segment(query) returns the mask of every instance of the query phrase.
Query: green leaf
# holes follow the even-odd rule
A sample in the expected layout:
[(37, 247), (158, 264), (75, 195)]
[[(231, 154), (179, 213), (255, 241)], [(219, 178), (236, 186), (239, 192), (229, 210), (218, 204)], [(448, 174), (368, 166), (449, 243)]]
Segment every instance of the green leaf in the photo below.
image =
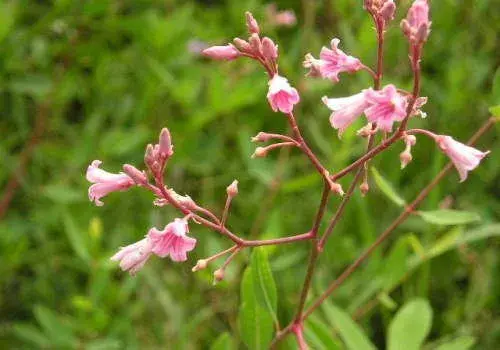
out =
[(476, 342), (474, 337), (470, 336), (462, 336), (452, 341), (442, 344), (435, 349), (438, 350), (468, 350), (472, 348)]
[(37, 346), (39, 348), (49, 348), (50, 342), (48, 338), (37, 328), (32, 325), (28, 324), (17, 324), (13, 326), (13, 331), (16, 336), (22, 340), (30, 343)]
[(34, 313), (37, 320), (51, 341), (52, 345), (68, 347), (74, 347), (76, 344), (76, 338), (74, 337), (73, 332), (67, 322), (59, 318), (59, 316), (49, 309), (45, 307), (39, 305), (34, 307)]
[(90, 255), (88, 250), (87, 241), (83, 235), (83, 231), (78, 228), (73, 218), (69, 213), (65, 213), (63, 219), (64, 217), (64, 231), (67, 237), (70, 244), (78, 257), (87, 262), (91, 261)]
[(260, 247), (253, 250), (251, 261), (251, 267), (253, 272), (255, 296), (258, 303), (271, 314), (277, 324), (277, 292), (275, 282), (271, 270), (265, 249), (266, 248)]
[(381, 175), (375, 167), (372, 167), (372, 172), (374, 180), (381, 192), (389, 198), (394, 203), (399, 206), (405, 206), (406, 202), (396, 191), (392, 185)]
[(234, 343), (229, 333), (225, 332), (220, 335), (212, 344), (210, 348), (210, 350), (229, 350), (234, 349)]
[(248, 267), (244, 272), (241, 284), (241, 304), (238, 319), (242, 340), (250, 350), (263, 350), (267, 349), (272, 339), (273, 333), (273, 320), (269, 313), (258, 304), (255, 295), (254, 279), (252, 268)]
[(333, 330), (329, 327), (317, 316), (313, 314), (307, 318), (304, 329), (305, 336), (308, 343), (311, 345), (312, 349), (337, 350), (343, 349), (342, 348), (337, 339), (333, 336)]
[(415, 299), (402, 306), (390, 323), (388, 333), (388, 350), (398, 350), (402, 349), (409, 350), (419, 350), (430, 332), (432, 323), (432, 310), (427, 300), (423, 299)]
[(352, 320), (352, 318), (344, 311), (328, 301), (325, 301), (322, 306), (324, 312), (331, 325), (337, 329), (347, 348), (351, 350), (375, 350), (376, 348), (371, 342), (360, 326)]
[(418, 214), (427, 222), (432, 224), (441, 225), (461, 225), (470, 223), (475, 222), (480, 220), (480, 217), (477, 213), (471, 212), (446, 209), (440, 209), (442, 210), (428, 211), (419, 211)]
[(408, 272), (409, 268), (407, 264), (407, 260), (409, 253), (408, 245), (408, 241), (407, 237), (401, 237), (392, 247), (390, 252), (384, 260), (382, 265), (383, 267), (382, 273), (383, 285), (384, 290), (389, 291), (393, 288), (393, 286), (399, 282), (404, 276)]

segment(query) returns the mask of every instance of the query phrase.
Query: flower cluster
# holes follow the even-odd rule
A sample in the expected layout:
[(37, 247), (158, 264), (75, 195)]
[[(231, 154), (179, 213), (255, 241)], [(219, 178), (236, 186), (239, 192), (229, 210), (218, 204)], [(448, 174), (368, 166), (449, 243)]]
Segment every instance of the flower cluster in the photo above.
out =
[[(279, 49), (270, 37), (262, 37), (260, 25), (251, 13), (246, 12), (247, 40), (236, 38), (228, 45), (207, 47), (202, 54), (212, 59), (229, 61), (242, 58), (249, 58), (262, 66), (268, 75), (268, 87), (267, 100), (272, 110), (284, 114), (288, 122), (290, 134), (259, 132), (251, 142), (272, 144), (256, 147), (253, 157), (265, 157), (272, 150), (285, 147), (291, 147), (299, 150), (305, 155), (324, 182), (323, 195), (312, 227), (307, 233), (264, 240), (246, 240), (231, 232), (227, 225), (228, 217), (232, 202), (239, 192), (237, 179), (226, 188), (226, 197), (221, 216), (199, 205), (188, 195), (182, 196), (165, 184), (166, 166), (174, 152), (171, 136), (167, 128), (162, 129), (157, 144), (148, 144), (144, 156), (145, 170), (140, 170), (132, 165), (124, 164), (122, 173), (112, 174), (100, 168), (102, 162), (96, 159), (88, 166), (86, 177), (92, 183), (88, 191), (90, 201), (101, 207), (104, 203), (100, 200), (111, 192), (124, 191), (134, 186), (149, 190), (154, 196), (153, 204), (159, 207), (169, 205), (181, 212), (183, 217), (174, 219), (161, 230), (152, 227), (144, 238), (119, 250), (111, 259), (118, 262), (121, 268), (133, 275), (142, 268), (153, 254), (161, 258), (169, 257), (174, 262), (182, 262), (188, 259), (187, 253), (195, 249), (196, 239), (188, 236), (190, 221), (205, 226), (232, 241), (234, 246), (207, 258), (198, 260), (192, 271), (206, 269), (210, 262), (229, 254), (224, 263), (212, 273), (216, 282), (224, 279), (226, 267), (241, 250), (251, 247), (282, 244), (308, 240), (313, 244), (308, 273), (312, 274), (318, 257), (344, 211), (345, 206), (358, 185), (363, 196), (369, 192), (368, 166), (372, 159), (397, 142), (404, 142), (405, 148), (400, 154), (401, 168), (405, 168), (413, 160), (412, 149), (417, 143), (417, 135), (423, 135), (432, 139), (443, 153), (448, 156), (457, 170), (462, 182), (466, 179), (469, 171), (474, 170), (489, 152), (483, 152), (454, 140), (451, 136), (439, 135), (424, 129), (409, 129), (408, 125), (415, 116), (427, 116), (422, 110), (428, 99), (420, 95), (422, 49), (430, 34), (429, 5), (427, 0), (415, 0), (401, 24), (402, 31), (409, 41), (410, 62), (414, 77), (413, 92), (408, 92), (392, 84), (382, 85), (383, 69), (383, 39), (387, 27), (395, 15), (396, 7), (394, 0), (364, 0), (364, 7), (374, 20), (379, 45), (376, 69), (371, 69), (357, 58), (347, 54), (339, 48), (340, 40), (335, 38), (331, 41), (331, 48), (323, 47), (317, 60), (310, 53), (305, 56), (304, 67), (309, 69), (308, 76), (327, 79), (334, 83), (340, 83), (340, 73), (368, 72), (373, 77), (374, 85), (348, 97), (334, 98), (323, 97), (322, 101), (330, 111), (330, 125), (341, 135), (356, 121), (364, 115), (367, 123), (356, 134), (368, 139), (366, 153), (340, 171), (330, 173), (304, 139), (294, 113), (294, 108), (300, 101), (299, 93), (278, 70)], [(307, 276), (295, 321), (278, 333), (278, 338), (291, 332), (296, 334), (301, 349), (307, 348), (303, 335), (304, 305), (312, 276)], [(342, 201), (322, 236), (318, 232), (323, 221), (331, 192), (343, 196)], [(274, 25), (295, 23), (295, 18), (291, 12), (277, 12), (276, 8), (272, 8), (268, 15), (273, 17)], [(355, 174), (350, 187), (345, 192), (337, 180), (351, 173)], [(426, 195), (420, 195), (409, 207), (414, 208)], [(398, 218), (390, 228), (389, 233), (403, 221)], [(374, 243), (368, 252), (372, 251), (381, 241)], [(403, 219), (410, 215), (411, 211), (404, 211)]]

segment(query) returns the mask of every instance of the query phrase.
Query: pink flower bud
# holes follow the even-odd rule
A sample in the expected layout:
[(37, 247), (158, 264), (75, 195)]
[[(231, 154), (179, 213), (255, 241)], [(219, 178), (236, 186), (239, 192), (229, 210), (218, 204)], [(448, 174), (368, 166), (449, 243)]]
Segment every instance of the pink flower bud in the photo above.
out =
[(224, 269), (218, 269), (213, 273), (214, 279), (214, 284), (220, 282), (224, 279), (225, 275), (225, 273)]
[(394, 2), (391, 0), (384, 2), (379, 12), (380, 17), (384, 20), (385, 23), (387, 23), (394, 19), (394, 15), (396, 10), (396, 6)]
[(257, 147), (254, 152), (252, 156), (250, 157), (255, 158), (259, 158), (266, 157), (267, 155), (267, 149), (263, 147)]
[(342, 187), (339, 183), (335, 183), (333, 181), (330, 185), (331, 191), (340, 195), (340, 196), (344, 196), (345, 193), (344, 192)]
[(141, 185), (145, 185), (148, 183), (147, 178), (145, 173), (139, 170), (133, 166), (128, 164), (124, 164), (123, 167), (124, 173), (130, 177), (136, 184)]
[(259, 55), (259, 56), (263, 54), (263, 50), (262, 43), (259, 36), (255, 33), (250, 36), (249, 41), (252, 51), (255, 55)]
[(122, 248), (114, 255), (110, 259), (113, 261), (119, 261), (120, 268), (124, 271), (129, 271), (130, 275), (135, 275), (145, 264), (151, 255), (153, 246), (151, 240), (146, 237), (140, 241)]
[(160, 134), (159, 139), (159, 143), (158, 152), (159, 156), (163, 159), (169, 158), (173, 153), (173, 146), (171, 142), (171, 138), (169, 130), (167, 128), (163, 128)]
[(231, 197), (235, 197), (237, 194), (238, 196), (238, 182), (239, 181), (235, 180), (227, 187), (226, 191), (228, 196)]
[(262, 40), (262, 51), (265, 58), (274, 61), (278, 58), (278, 48), (276, 44), (269, 38), (265, 36)]
[(240, 38), (237, 38), (233, 39), (233, 42), (237, 49), (238, 49), (242, 52), (248, 53), (252, 52), (252, 48), (250, 44), (246, 41)]
[(205, 269), (207, 268), (208, 264), (207, 260), (203, 259), (199, 260), (198, 260), (196, 264), (192, 269), (192, 272), (194, 272)]
[(148, 144), (146, 148), (144, 159), (145, 164), (151, 169), (152, 168), (155, 161), (156, 161), (154, 153), (154, 148), (152, 144)]
[(408, 149), (407, 149), (401, 153), (400, 156), (401, 165), (401, 169), (404, 169), (413, 159), (412, 155)]
[(251, 140), (253, 142), (266, 142), (272, 139), (272, 138), (270, 135), (270, 134), (263, 132), (259, 132), (256, 136), (252, 137)]
[(245, 14), (246, 18), (246, 23), (248, 30), (250, 34), (258, 34), (260, 33), (260, 29), (258, 23), (252, 14), (252, 13), (247, 11)]
[(240, 57), (240, 53), (233, 45), (229, 44), (228, 45), (222, 46), (213, 46), (206, 49), (202, 52), (204, 56), (217, 60), (233, 60), (239, 57)]
[(407, 16), (408, 17), (401, 22), (401, 27), (404, 33), (408, 38), (412, 44), (417, 45), (426, 41), (430, 32), (431, 23), (429, 19), (429, 5), (427, 0), (415, 0), (408, 12)]
[(364, 197), (368, 193), (370, 189), (369, 185), (365, 180), (360, 186), (359, 188), (361, 192), (361, 193)]

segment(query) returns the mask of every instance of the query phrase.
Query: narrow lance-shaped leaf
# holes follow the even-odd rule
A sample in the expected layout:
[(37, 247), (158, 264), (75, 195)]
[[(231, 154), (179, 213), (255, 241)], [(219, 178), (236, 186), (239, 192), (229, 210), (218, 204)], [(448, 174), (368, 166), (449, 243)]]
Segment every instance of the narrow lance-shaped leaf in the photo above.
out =
[(344, 311), (328, 301), (325, 301), (322, 306), (325, 314), (330, 323), (338, 330), (340, 336), (349, 350), (375, 350), (376, 348), (371, 342), (360, 326), (354, 322), (350, 316)]
[(255, 248), (252, 254), (251, 265), (253, 273), (253, 281), (256, 300), (259, 304), (271, 314), (276, 325), (277, 325), (277, 292), (275, 282), (273, 278), (267, 255), (265, 248), (259, 247), (261, 248)]
[(432, 224), (441, 225), (461, 225), (479, 221), (480, 217), (477, 213), (465, 211), (452, 210), (446, 209), (440, 209), (442, 210), (426, 211), (419, 211), (418, 214), (427, 222)]
[(406, 201), (399, 195), (391, 184), (380, 174), (376, 168), (372, 167), (372, 172), (374, 180), (381, 192), (389, 198), (393, 202), (397, 205), (402, 207), (406, 205)]

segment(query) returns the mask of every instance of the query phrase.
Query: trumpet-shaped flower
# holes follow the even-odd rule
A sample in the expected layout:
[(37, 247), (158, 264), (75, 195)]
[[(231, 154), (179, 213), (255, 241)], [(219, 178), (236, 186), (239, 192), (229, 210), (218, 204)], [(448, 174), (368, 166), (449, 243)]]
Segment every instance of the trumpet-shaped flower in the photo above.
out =
[(186, 235), (189, 231), (188, 224), (186, 219), (176, 219), (167, 225), (162, 231), (152, 227), (147, 236), (152, 241), (152, 252), (162, 258), (170, 255), (170, 258), (174, 261), (178, 262), (187, 260), (187, 252), (192, 251), (196, 244), (196, 239), (189, 237)]
[(292, 113), (294, 105), (298, 103), (300, 99), (299, 95), (296, 89), (290, 86), (287, 79), (276, 74), (269, 82), (269, 90), (267, 96), (268, 101), (271, 107), (275, 112), (280, 111), (287, 114)]
[(460, 177), (460, 183), (466, 180), (468, 172), (476, 168), (484, 157), (490, 153), (489, 151), (486, 152), (482, 152), (472, 147), (468, 146), (453, 139), (452, 137), (443, 135), (437, 135), (435, 139), (440, 149), (450, 158), (458, 172)]
[(340, 98), (331, 98), (323, 97), (322, 100), (329, 109), (333, 111), (330, 116), (330, 122), (332, 127), (339, 130), (339, 136), (341, 136), (345, 129), (355, 121), (358, 117), (362, 115), (365, 110), (369, 105), (366, 99), (364, 90), (362, 92), (348, 97)]
[(113, 174), (99, 168), (102, 163), (100, 160), (94, 160), (88, 168), (86, 174), (86, 179), (94, 184), (89, 187), (88, 193), (90, 201), (94, 201), (97, 206), (102, 206), (104, 203), (100, 199), (110, 193), (116, 191), (122, 191), (126, 190), (135, 184), (134, 180), (124, 173)]
[(130, 274), (133, 275), (143, 267), (151, 255), (153, 246), (152, 242), (150, 238), (147, 237), (137, 242), (122, 248), (114, 255), (110, 259), (114, 261), (119, 261), (120, 268), (124, 271), (129, 271)]
[(376, 90), (370, 89), (366, 90), (364, 95), (369, 107), (364, 111), (369, 122), (376, 123), (379, 128), (388, 132), (392, 131), (393, 123), (396, 121), (402, 121), (405, 117), (407, 113), (407, 99), (399, 93), (394, 85), (388, 85), (381, 90)]

